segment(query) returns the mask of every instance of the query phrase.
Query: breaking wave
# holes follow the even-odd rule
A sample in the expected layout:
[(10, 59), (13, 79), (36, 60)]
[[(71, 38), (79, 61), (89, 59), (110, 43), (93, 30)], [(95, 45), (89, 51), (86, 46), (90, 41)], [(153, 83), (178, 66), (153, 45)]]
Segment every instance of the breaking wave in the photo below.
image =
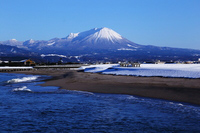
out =
[(31, 90), (29, 88), (28, 90), (26, 86), (24, 86), (20, 88), (16, 88), (11, 91), (15, 91), (14, 92), (18, 91), (31, 92)]
[[(90, 95), (94, 95), (94, 93), (86, 91), (72, 90), (67, 90), (68, 93), (73, 94), (77, 94)], [(65, 91), (66, 93), (66, 90)], [(63, 92), (64, 92), (64, 91), (63, 90)]]
[(13, 79), (7, 81), (7, 83), (13, 83), (26, 82), (32, 81), (37, 79), (39, 76), (34, 76), (30, 77), (26, 77)]

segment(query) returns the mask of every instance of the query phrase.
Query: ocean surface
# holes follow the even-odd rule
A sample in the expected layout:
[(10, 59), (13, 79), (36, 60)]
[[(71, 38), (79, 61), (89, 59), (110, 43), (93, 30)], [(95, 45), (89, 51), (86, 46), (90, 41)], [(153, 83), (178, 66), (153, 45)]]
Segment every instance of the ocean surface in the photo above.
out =
[(139, 132), (200, 132), (200, 106), (170, 101), (146, 98), (128, 95), (104, 94), (86, 92), (62, 90), (57, 87), (42, 87), (37, 85), (42, 83), (41, 80), (48, 78), (48, 76), (32, 75), (0, 73), (0, 132), (77, 132), (110, 132), (115, 133), (122, 132), (126, 133)]

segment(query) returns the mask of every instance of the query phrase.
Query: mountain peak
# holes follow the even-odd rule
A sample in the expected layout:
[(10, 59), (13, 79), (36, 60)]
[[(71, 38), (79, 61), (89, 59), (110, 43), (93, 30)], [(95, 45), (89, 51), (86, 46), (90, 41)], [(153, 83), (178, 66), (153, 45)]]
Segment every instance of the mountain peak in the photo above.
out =
[(98, 32), (103, 30), (104, 31), (114, 31), (112, 29), (105, 27), (101, 27), (103, 28), (96, 28), (90, 29), (95, 31)]
[(69, 33), (71, 34), (67, 37), (70, 38), (74, 38), (78, 36), (80, 34), (78, 33)]
[(17, 40), (16, 39), (12, 39), (9, 41), (13, 42), (17, 42)]
[(112, 29), (105, 27), (100, 28), (98, 29), (105, 30), (110, 30)]
[(33, 39), (30, 39), (25, 41), (26, 43), (30, 43), (31, 44), (35, 42)]
[(99, 28), (93, 28), (93, 30), (100, 30), (98, 31), (105, 29), (103, 30), (107, 29), (105, 30), (110, 30), (110, 29), (106, 27), (103, 27)]
[(108, 27), (105, 27), (101, 28), (94, 28), (90, 30), (82, 32), (76, 33), (71, 33), (67, 36), (67, 40), (70, 41), (83, 40), (81, 39), (88, 40), (93, 42), (97, 42), (95, 41), (102, 39), (112, 42), (113, 44), (115, 40), (116, 41), (122, 39), (122, 36), (116, 32), (111, 29), (107, 28)]
[(111, 29), (104, 27), (102, 28), (98, 28), (96, 29), (95, 27), (96, 32), (90, 36), (91, 39), (97, 41), (99, 39), (105, 39), (114, 43), (114, 41), (122, 39), (122, 36), (116, 32)]

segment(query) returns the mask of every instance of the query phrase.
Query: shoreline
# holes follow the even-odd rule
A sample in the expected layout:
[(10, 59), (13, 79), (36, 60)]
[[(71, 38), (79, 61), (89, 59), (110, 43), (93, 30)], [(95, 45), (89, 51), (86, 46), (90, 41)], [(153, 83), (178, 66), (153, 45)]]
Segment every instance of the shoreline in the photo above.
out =
[(153, 98), (168, 100), (179, 102), (183, 102), (200, 105), (200, 79), (176, 78), (152, 77), (137, 77), (133, 76), (111, 75), (107, 75), (103, 74), (93, 73), (78, 72), (74, 70), (49, 70), (45, 69), (47, 70), (42, 70), (22, 71), (8, 72), (11, 73), (16, 73), (36, 75), (47, 75), (52, 77), (52, 78), (44, 80), (45, 83), (38, 85), (45, 86), (56, 86), (62, 89), (72, 90), (85, 91), (97, 93), (125, 94)]

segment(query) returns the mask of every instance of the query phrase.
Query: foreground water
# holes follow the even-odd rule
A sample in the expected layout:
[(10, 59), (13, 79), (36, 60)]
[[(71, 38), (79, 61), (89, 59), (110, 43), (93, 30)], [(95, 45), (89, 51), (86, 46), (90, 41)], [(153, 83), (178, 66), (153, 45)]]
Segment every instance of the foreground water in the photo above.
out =
[(180, 103), (169, 101), (145, 98), (127, 95), (101, 94), (77, 91), (60, 90), (56, 87), (42, 87), (36, 85), (42, 83), (38, 81), (49, 77), (45, 76), (38, 76), (18, 74), (10, 74), (0, 73), (0, 132), (68, 132), (127, 132), (125, 133), (132, 132), (200, 132), (200, 106), (197, 106), (184, 103)]

